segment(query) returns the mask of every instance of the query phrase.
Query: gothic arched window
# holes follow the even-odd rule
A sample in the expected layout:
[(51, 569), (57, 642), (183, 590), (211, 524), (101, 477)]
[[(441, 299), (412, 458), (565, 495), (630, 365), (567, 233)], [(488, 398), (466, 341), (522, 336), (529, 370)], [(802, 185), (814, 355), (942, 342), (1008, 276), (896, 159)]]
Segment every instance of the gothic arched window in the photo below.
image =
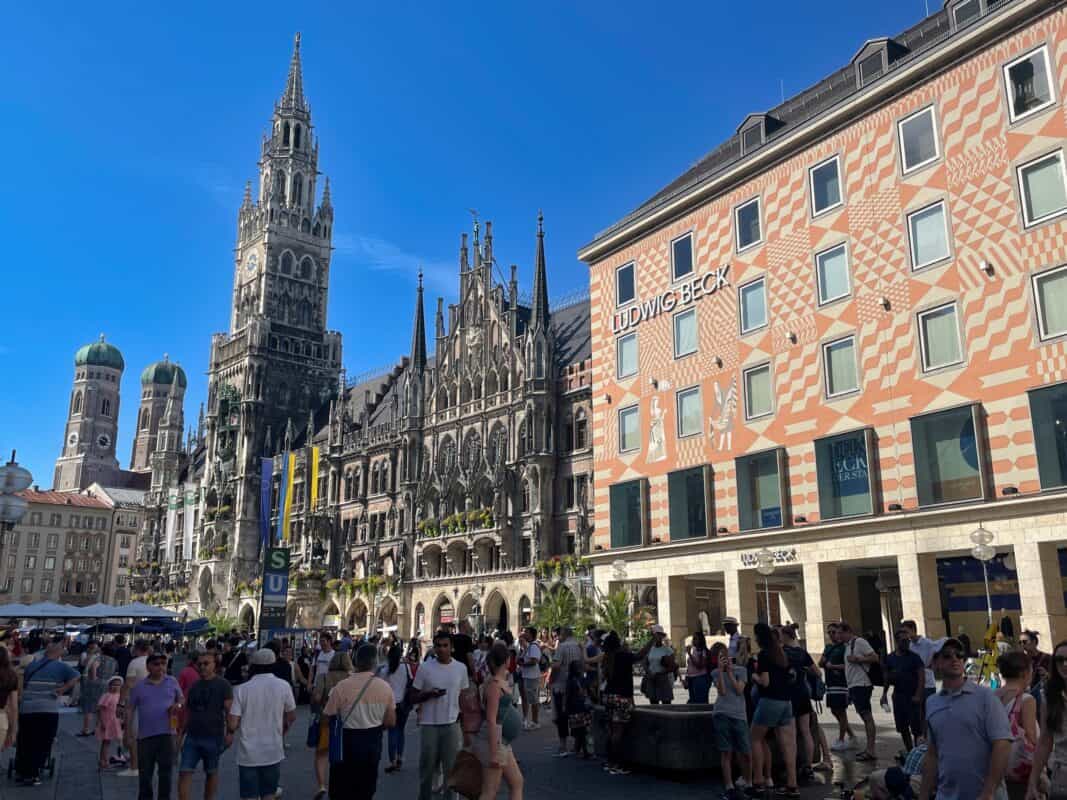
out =
[(530, 510), (530, 486), (529, 481), (523, 481), (521, 496), (521, 505), (520, 510), (523, 514)]
[(301, 136), (302, 130), (301, 126), (297, 124), (294, 129), (294, 148), (298, 150), (301, 148)]
[(82, 395), (80, 391), (75, 393), (72, 404), (72, 414), (78, 414), (81, 412), (82, 402)]
[(353, 487), (353, 472), (346, 472), (344, 480), (344, 500), (347, 501), (352, 499)]
[(544, 348), (544, 344), (539, 340), (535, 343), (534, 352), (534, 366), (535, 378), (545, 378)]
[(301, 173), (297, 173), (293, 176), (290, 205), (298, 206), (302, 204), (303, 196), (303, 177)]
[(149, 413), (147, 409), (143, 409), (141, 413), (139, 429), (146, 430), (149, 428), (150, 420)]
[(102, 398), (101, 403), (101, 412), (102, 416), (111, 416), (111, 403), (109, 398)]
[(583, 449), (587, 447), (588, 435), (588, 425), (586, 413), (584, 408), (578, 411), (575, 421), (574, 436), (574, 449)]
[(283, 146), (288, 146), (290, 142), (290, 126), (288, 122), (285, 122), (283, 126)]
[[(309, 257), (305, 257), (300, 264), (300, 277), (304, 279), (310, 279), (314, 271), (314, 261)], [(308, 222), (305, 219), (305, 224)]]

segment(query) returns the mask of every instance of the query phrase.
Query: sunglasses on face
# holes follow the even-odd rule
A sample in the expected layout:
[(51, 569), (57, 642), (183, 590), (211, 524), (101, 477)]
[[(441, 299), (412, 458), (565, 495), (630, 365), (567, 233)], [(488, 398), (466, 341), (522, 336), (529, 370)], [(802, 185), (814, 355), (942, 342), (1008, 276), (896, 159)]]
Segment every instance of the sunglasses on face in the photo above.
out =
[(940, 657), (944, 659), (957, 659), (962, 660), (964, 656), (962, 652), (956, 649), (945, 649), (940, 652)]

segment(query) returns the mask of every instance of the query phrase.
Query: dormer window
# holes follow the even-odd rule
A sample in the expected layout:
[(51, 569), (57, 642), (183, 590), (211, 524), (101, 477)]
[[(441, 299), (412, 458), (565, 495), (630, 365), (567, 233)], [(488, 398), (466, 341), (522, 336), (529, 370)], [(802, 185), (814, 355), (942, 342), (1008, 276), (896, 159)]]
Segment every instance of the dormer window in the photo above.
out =
[(741, 146), (741, 154), (746, 155), (753, 152), (764, 144), (770, 134), (779, 128), (782, 122), (767, 114), (761, 113), (748, 115), (738, 128)]
[(908, 52), (907, 48), (892, 39), (884, 37), (867, 41), (853, 58), (852, 63), (856, 70), (857, 87), (861, 88), (872, 83), (889, 71), (890, 65)]

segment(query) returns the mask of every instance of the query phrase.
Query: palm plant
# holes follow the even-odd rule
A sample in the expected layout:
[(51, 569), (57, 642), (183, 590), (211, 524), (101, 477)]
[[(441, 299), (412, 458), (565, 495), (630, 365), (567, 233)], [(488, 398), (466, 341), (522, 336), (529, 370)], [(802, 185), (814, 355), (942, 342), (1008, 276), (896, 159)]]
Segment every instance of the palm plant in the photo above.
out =
[(615, 631), (623, 640), (628, 636), (632, 622), (629, 597), (625, 591), (618, 590), (604, 596), (598, 604), (596, 610), (597, 624), (606, 631)]

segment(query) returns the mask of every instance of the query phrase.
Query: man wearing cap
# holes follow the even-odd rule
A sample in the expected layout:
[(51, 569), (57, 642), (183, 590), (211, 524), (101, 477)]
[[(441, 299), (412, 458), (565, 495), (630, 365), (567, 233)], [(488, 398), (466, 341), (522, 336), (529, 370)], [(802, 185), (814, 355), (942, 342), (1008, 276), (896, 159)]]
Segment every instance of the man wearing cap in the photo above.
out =
[(742, 638), (739, 630), (739, 622), (737, 618), (732, 616), (725, 616), (722, 621), (723, 630), (729, 635), (728, 650), (731, 659), (736, 658), (738, 645), (739, 640)]
[(274, 652), (268, 648), (261, 648), (252, 655), (250, 661), (250, 679), (234, 689), (233, 700), (228, 716), (228, 730), (235, 735), (237, 750), (236, 759), (239, 771), (240, 800), (274, 800), (279, 784), (281, 763), (284, 758), (284, 735), (295, 719), (295, 704), (292, 691), (286, 683), (272, 674), (276, 658)]
[(966, 680), (963, 647), (957, 638), (945, 639), (933, 661), (942, 676), (942, 689), (926, 702), (926, 719), (929, 748), (925, 759), (919, 800), (1002, 800), (1007, 798), (1003, 778), (1011, 751), (1013, 737), (1006, 710), (991, 689)]
[(648, 689), (646, 694), (651, 704), (671, 704), (673, 697), (673, 686), (677, 668), (674, 649), (666, 641), (666, 632), (662, 625), (656, 624), (651, 627), (652, 639), (652, 645), (646, 657), (648, 682)]

